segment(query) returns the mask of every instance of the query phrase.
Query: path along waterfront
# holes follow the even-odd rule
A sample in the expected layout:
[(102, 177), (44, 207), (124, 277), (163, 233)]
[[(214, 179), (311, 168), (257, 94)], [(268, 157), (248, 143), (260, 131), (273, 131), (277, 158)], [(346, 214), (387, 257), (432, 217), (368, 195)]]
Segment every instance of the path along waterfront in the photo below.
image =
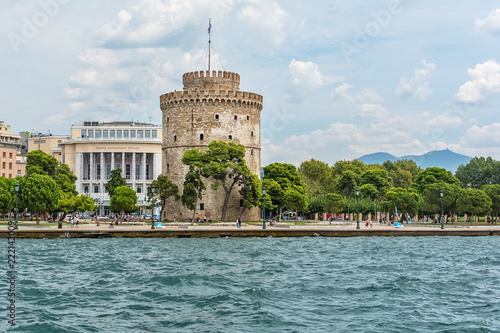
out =
[[(153, 230), (150, 225), (121, 225), (110, 228), (108, 223), (104, 223), (99, 226), (82, 223), (78, 228), (66, 226), (59, 230), (56, 226), (20, 226), (16, 233), (16, 238), (99, 238), (122, 237), (128, 238), (139, 237), (152, 237), (156, 238), (167, 237), (187, 238), (196, 237), (216, 238), (221, 237), (362, 237), (377, 236), (381, 237), (418, 236), (500, 236), (500, 225), (484, 226), (460, 226), (446, 225), (442, 230), (439, 225), (426, 226), (406, 225), (401, 228), (375, 223), (371, 228), (361, 224), (360, 229), (356, 229), (356, 223), (329, 225), (301, 225), (279, 224), (275, 226), (267, 225), (265, 230), (261, 225), (243, 225), (239, 230), (234, 223), (221, 223), (214, 225), (173, 224), (168, 222)], [(1, 227), (0, 232), (0, 238), (8, 238), (8, 233), (7, 227)]]

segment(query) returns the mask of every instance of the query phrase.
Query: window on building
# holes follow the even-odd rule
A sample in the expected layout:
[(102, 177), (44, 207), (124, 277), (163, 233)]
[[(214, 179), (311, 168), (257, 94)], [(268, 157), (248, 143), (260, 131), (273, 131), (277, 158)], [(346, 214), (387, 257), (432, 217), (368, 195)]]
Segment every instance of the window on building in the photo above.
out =
[(124, 138), (128, 138), (129, 136), (129, 130), (123, 130), (123, 136)]
[(94, 188), (94, 193), (99, 193), (99, 185), (95, 185)]
[(138, 193), (142, 193), (142, 186), (140, 185), (138, 185), (136, 189), (137, 194)]
[(237, 120), (237, 115), (234, 115), (234, 120)]
[(135, 178), (136, 180), (140, 180), (141, 173), (140, 170), (141, 172), (140, 167), (141, 165), (138, 163), (136, 163), (135, 172)]
[(11, 153), (9, 153), (9, 158), (12, 158), (13, 156), (13, 154)]
[(228, 139), (229, 137), (229, 140), (232, 140), (232, 135), (229, 135)]
[(150, 138), (150, 130), (145, 130), (145, 136), (146, 138)]
[(6, 152), (3, 152), (3, 156), (5, 159), (6, 156)]
[(87, 164), (87, 176), (88, 174), (87, 179), (91, 179), (90, 166), (90, 164)]
[(44, 144), (46, 143), (46, 140), (41, 140), (41, 143)]
[(2, 168), (5, 169), (6, 169), (6, 162), (2, 162)]
[(151, 179), (150, 176), (150, 165), (146, 165), (146, 178), (147, 180)]
[(174, 143), (177, 139), (176, 135), (175, 134), (174, 137)]
[(96, 179), (100, 180), (101, 178), (101, 164), (99, 163), (97, 163), (96, 168)]
[(131, 158), (131, 154), (126, 154), (126, 159), (130, 159)]
[(17, 170), (17, 176), (21, 176), (21, 170)]
[(125, 171), (125, 178), (127, 179), (131, 179), (131, 164), (126, 164)]
[(216, 120), (219, 120), (219, 114), (216, 114), (215, 117)]
[(130, 137), (135, 138), (136, 136), (136, 131), (134, 130), (130, 130)]
[(105, 156), (108, 160), (109, 159), (111, 158), (111, 153), (106, 153)]
[(240, 199), (240, 207), (243, 207), (244, 200), (242, 199)]
[(101, 130), (95, 130), (95, 137), (101, 137)]
[(104, 138), (107, 138), (108, 136), (108, 130), (103, 130), (102, 133)]
[(204, 134), (200, 134), (200, 139), (201, 141), (204, 140)]
[(118, 130), (116, 131), (117, 133), (117, 137), (120, 138), (122, 137), (122, 130)]
[(115, 136), (115, 130), (110, 130), (110, 137), (114, 138)]
[(204, 203), (200, 203), (200, 210), (204, 210)]
[(253, 155), (253, 148), (251, 151), (251, 155)]
[(84, 187), (84, 193), (88, 193), (89, 191), (89, 187), (90, 186), (86, 185)]
[(62, 141), (63, 140), (58, 140), (58, 143), (61, 143)]
[(116, 169), (121, 169), (121, 163), (116, 163)]
[(157, 130), (152, 130), (152, 138), (157, 138)]
[(143, 138), (143, 131), (142, 130), (138, 130), (137, 133), (137, 137), (139, 138)]
[(88, 130), (88, 137), (94, 137), (94, 131), (92, 130)]
[(254, 132), (252, 130), (251, 132), (251, 137), (255, 136), (254, 135)]
[(106, 178), (108, 181), (111, 177), (110, 178), (111, 172), (111, 165), (112, 164), (108, 163), (106, 165)]
[(85, 130), (81, 130), (81, 137), (86, 137), (87, 135), (87, 131)]
[(167, 117), (167, 123), (169, 123), (169, 117)]
[(9, 169), (12, 170), (12, 163), (9, 163)]

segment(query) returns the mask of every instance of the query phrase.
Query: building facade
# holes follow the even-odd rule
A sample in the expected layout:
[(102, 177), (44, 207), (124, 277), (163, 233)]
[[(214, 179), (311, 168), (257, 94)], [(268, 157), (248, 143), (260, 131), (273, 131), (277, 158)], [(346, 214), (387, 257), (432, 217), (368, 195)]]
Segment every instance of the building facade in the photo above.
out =
[[(209, 143), (216, 140), (241, 144), (245, 147), (246, 151), (245, 159), (252, 173), (260, 175), (260, 113), (263, 107), (263, 97), (257, 94), (240, 91), (240, 77), (237, 73), (217, 71), (202, 71), (183, 74), (183, 90), (168, 93), (160, 96), (160, 106), (163, 113), (163, 146), (162, 173), (178, 185), (181, 193), (187, 168), (182, 162), (182, 157), (185, 151), (192, 149), (206, 150)], [(210, 188), (209, 182), (205, 180), (207, 188), (198, 204), (197, 212), (202, 219), (205, 215), (209, 219), (220, 220), (225, 193), (223, 189), (214, 190)], [(189, 219), (193, 211), (186, 209), (180, 202), (171, 199), (162, 215), (168, 219)], [(226, 220), (234, 220), (238, 218), (242, 209), (239, 188), (233, 188), (226, 214)], [(243, 219), (249, 221), (259, 220), (259, 208), (254, 208), (244, 213)]]
[(94, 198), (100, 205), (102, 215), (108, 214), (109, 198), (104, 186), (110, 178), (111, 170), (122, 169), (122, 176), (126, 179), (127, 185), (137, 192), (139, 206), (145, 206), (147, 188), (157, 177), (161, 172), (161, 155), (162, 133), (161, 126), (143, 123), (131, 122), (116, 122), (102, 123), (89, 121), (80, 126), (72, 126), (70, 139), (62, 140), (61, 144), (62, 160), (78, 178), (76, 185), (78, 192)]
[(0, 121), (0, 143), (4, 145), (5, 146), (11, 146), (16, 148), (20, 148), (21, 146), (21, 136), (19, 135), (11, 134), (10, 127), (10, 125), (5, 125), (4, 121)]
[(17, 176), (25, 176), (25, 169), (26, 165), (24, 156), (22, 156), (19, 149), (9, 145), (5, 145), (0, 143), (0, 176), (7, 178), (14, 178)]
[(38, 133), (40, 134), (31, 134), (31, 137), (28, 138), (28, 153), (35, 150), (41, 150), (47, 154), (55, 158), (60, 163), (62, 162), (62, 158), (61, 145), (62, 141), (71, 138), (66, 135), (60, 135), (44, 134)]

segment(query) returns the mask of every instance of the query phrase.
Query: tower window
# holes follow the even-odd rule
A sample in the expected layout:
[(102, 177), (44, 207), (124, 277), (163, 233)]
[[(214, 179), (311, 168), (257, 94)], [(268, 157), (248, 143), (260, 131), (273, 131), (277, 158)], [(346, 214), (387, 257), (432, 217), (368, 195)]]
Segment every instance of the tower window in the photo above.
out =
[(255, 136), (254, 135), (254, 132), (252, 130), (251, 132), (251, 137)]
[(248, 114), (247, 116), (247, 121), (249, 121), (249, 117), (250, 118)]
[(229, 137), (229, 140), (232, 140), (232, 135), (229, 135), (228, 139)]
[(204, 203), (200, 203), (200, 210), (204, 210)]
[(216, 114), (215, 117), (216, 120), (219, 120), (219, 114)]
[(251, 151), (251, 155), (253, 155), (253, 148)]
[(169, 121), (169, 117), (167, 117), (167, 124)]
[(169, 172), (169, 164), (167, 164), (167, 172)]
[(204, 138), (204, 134), (200, 134), (200, 140), (202, 141)]
[(234, 119), (237, 120), (237, 115), (234, 115)]
[(174, 135), (174, 141), (178, 140), (177, 139), (176, 135)]

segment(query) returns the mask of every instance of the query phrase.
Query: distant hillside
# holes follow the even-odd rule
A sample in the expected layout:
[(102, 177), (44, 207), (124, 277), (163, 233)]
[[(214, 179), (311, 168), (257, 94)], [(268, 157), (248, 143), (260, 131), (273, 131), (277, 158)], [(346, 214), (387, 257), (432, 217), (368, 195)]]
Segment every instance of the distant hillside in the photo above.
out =
[(363, 162), (366, 164), (381, 164), (388, 160), (392, 161), (392, 162), (403, 159), (412, 160), (416, 162), (416, 164), (422, 168), (433, 167), (435, 166), (444, 168), (454, 173), (459, 165), (468, 163), (473, 158), (453, 152), (448, 149), (445, 150), (431, 151), (422, 155), (409, 155), (400, 157), (396, 157), (390, 154), (381, 152), (362, 156), (358, 160)]

